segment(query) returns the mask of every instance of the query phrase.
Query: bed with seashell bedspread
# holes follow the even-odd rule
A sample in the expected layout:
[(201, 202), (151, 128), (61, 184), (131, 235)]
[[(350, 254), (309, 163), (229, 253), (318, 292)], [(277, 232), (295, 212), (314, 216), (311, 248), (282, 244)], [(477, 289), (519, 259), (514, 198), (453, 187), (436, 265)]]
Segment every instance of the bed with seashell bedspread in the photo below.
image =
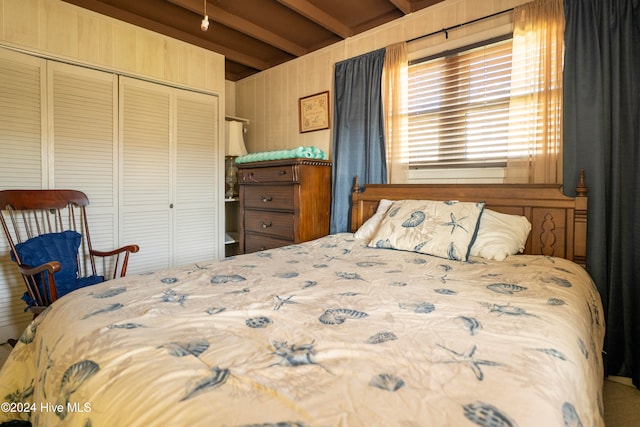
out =
[[(349, 233), (340, 233), (309, 242), (176, 269), (126, 277), (78, 290), (58, 300), (27, 328), (0, 374), (1, 421), (22, 419), (41, 426), (153, 426), (157, 425), (232, 426), (565, 426), (603, 426), (601, 389), (603, 373), (601, 355), (604, 330), (601, 301), (589, 276), (581, 266), (562, 258), (544, 255), (511, 255), (500, 261), (471, 254), (464, 262), (413, 251), (380, 248), (376, 240)], [(453, 233), (467, 227), (461, 214), (445, 225)]]

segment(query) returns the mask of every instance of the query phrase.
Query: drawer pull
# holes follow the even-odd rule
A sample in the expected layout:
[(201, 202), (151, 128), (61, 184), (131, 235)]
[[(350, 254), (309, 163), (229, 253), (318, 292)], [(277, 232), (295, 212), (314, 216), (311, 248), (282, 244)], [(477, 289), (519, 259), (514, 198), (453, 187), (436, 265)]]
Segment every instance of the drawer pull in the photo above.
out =
[(262, 196), (261, 197), (261, 198), (264, 203), (271, 202), (273, 200), (272, 196), (266, 196), (268, 197)]
[(255, 173), (251, 172), (247, 174), (243, 174), (243, 178), (242, 176), (243, 181), (247, 181), (248, 180), (255, 183), (260, 182), (254, 178), (254, 174)]
[(268, 224), (262, 221), (259, 223), (261, 223), (261, 227), (265, 229), (270, 227), (272, 226), (272, 222), (269, 222)]
[(266, 250), (266, 247), (265, 246), (261, 246), (260, 249), (260, 251), (262, 251)]
[(286, 174), (286, 170), (280, 170), (279, 172), (279, 176), (280, 174), (281, 176)]

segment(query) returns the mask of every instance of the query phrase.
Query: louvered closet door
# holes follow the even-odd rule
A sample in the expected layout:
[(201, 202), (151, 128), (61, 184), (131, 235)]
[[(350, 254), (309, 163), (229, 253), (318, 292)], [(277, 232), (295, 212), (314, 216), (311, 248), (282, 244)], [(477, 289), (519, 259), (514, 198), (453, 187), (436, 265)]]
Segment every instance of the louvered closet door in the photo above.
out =
[(144, 272), (217, 258), (223, 247), (220, 233), (222, 221), (219, 212), (221, 163), (218, 142), (218, 97), (121, 77), (120, 83), (122, 167), (121, 178), (121, 209), (123, 241), (136, 242), (142, 247), (129, 271)]
[[(116, 174), (117, 78), (114, 74), (53, 62), (48, 63), (49, 98), (48, 108), (51, 121), (49, 140), (53, 142), (51, 149), (53, 166), (50, 173), (52, 188), (67, 188), (81, 190), (88, 195), (90, 202), (88, 213), (93, 248), (100, 250), (110, 250), (118, 247), (117, 204), (115, 181)], [(102, 267), (111, 268), (110, 264)], [(98, 274), (106, 274), (103, 270)]]
[[(41, 105), (45, 95), (45, 61), (37, 58), (0, 48), (0, 189), (24, 188), (35, 189), (42, 188), (46, 183), (46, 177), (42, 175), (44, 169), (42, 160), (44, 132), (46, 128)], [(24, 312), (24, 304), (21, 297), (26, 289), (14, 263), (10, 260), (8, 245), (4, 236), (0, 234), (0, 343), (10, 338), (18, 338), (31, 318), (30, 314)]]
[(140, 245), (140, 252), (136, 254), (129, 267), (129, 272), (146, 272), (168, 267), (172, 258), (172, 250), (171, 241), (173, 214), (170, 186), (172, 171), (170, 164), (170, 135), (171, 125), (170, 104), (171, 90), (167, 87), (120, 76), (120, 110), (121, 178), (120, 182), (121, 218), (121, 241)]
[(175, 265), (183, 265), (217, 258), (221, 250), (223, 240), (218, 232), (221, 215), (218, 209), (219, 205), (221, 184), (219, 178), (221, 160), (218, 151), (218, 97), (181, 90), (176, 90), (176, 165), (175, 202)]

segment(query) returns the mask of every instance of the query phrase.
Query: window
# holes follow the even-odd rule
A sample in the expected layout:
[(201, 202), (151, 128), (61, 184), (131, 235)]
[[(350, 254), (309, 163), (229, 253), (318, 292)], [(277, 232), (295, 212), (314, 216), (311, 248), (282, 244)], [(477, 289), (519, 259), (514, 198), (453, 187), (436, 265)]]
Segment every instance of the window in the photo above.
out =
[(511, 93), (511, 39), (495, 41), (484, 46), (459, 50), (434, 58), (418, 61), (409, 65), (408, 100), (408, 144), (409, 164), (412, 169), (435, 167), (504, 166), (506, 162), (509, 136), (509, 112)]
[[(530, 135), (534, 135), (534, 147), (542, 144), (543, 135), (548, 135), (541, 131), (542, 121), (537, 119), (543, 106), (531, 103), (531, 92), (544, 89), (532, 89), (526, 78), (519, 78), (512, 68), (512, 39), (504, 37), (481, 46), (469, 47), (413, 62), (409, 67), (408, 98), (408, 161), (410, 169), (480, 167), (505, 167), (508, 159), (521, 158), (525, 159), (533, 155)], [(558, 128), (561, 123), (551, 123)], [(560, 91), (560, 86), (553, 89)]]

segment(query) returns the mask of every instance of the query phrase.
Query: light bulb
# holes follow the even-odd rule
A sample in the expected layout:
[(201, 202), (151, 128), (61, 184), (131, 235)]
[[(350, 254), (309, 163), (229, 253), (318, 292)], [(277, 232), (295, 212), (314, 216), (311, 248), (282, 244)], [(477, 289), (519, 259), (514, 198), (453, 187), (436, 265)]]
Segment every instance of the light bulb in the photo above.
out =
[(209, 26), (209, 20), (208, 15), (205, 15), (201, 23), (201, 27), (200, 25), (202, 31), (207, 31)]

